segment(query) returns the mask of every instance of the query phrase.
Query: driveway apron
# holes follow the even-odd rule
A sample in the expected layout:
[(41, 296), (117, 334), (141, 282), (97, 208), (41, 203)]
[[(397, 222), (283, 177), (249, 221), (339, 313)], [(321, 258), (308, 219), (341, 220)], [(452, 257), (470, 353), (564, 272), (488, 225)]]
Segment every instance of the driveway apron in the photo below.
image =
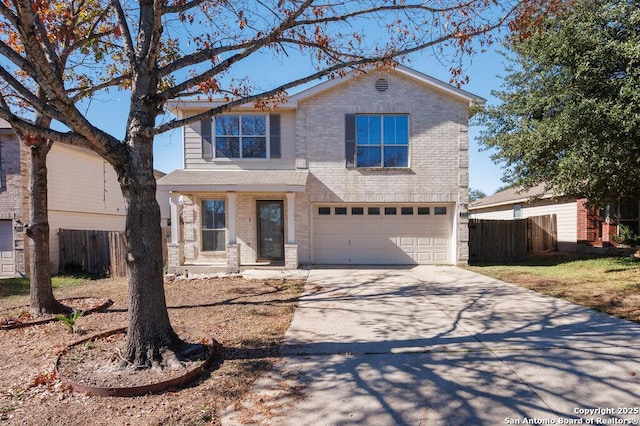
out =
[(313, 269), (281, 350), (282, 356), (270, 373), (257, 382), (251, 395), (224, 415), (222, 424), (325, 425), (484, 425), (513, 424), (640, 424), (640, 325), (625, 321), (458, 268), (442, 266), (417, 266), (408, 268)]

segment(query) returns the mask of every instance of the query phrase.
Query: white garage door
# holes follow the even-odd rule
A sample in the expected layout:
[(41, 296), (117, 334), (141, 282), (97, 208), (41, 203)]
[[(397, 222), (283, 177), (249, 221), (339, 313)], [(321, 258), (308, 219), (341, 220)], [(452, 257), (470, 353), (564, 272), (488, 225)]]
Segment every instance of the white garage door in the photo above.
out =
[(14, 244), (13, 237), (13, 226), (11, 220), (0, 220), (0, 276), (5, 277), (11, 277), (15, 276)]
[(452, 216), (452, 206), (442, 205), (315, 205), (313, 209), (313, 256), (315, 264), (443, 264), (450, 263)]

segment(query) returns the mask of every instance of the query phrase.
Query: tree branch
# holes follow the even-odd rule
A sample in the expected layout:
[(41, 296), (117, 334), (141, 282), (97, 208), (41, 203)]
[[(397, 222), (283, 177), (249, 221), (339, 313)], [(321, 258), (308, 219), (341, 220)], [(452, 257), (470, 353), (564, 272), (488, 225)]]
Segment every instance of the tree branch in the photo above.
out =
[(127, 23), (126, 15), (119, 0), (111, 0), (111, 4), (115, 11), (116, 11), (117, 21), (122, 34), (122, 38), (124, 39), (124, 46), (125, 56), (127, 56), (132, 67), (135, 63), (135, 49), (132, 36), (129, 27)]
[(170, 99), (183, 91), (195, 86), (228, 69), (230, 66), (247, 57), (264, 46), (277, 41), (278, 37), (291, 27), (295, 21), (313, 2), (313, 0), (305, 0), (296, 11), (292, 13), (275, 28), (265, 36), (258, 39), (253, 42), (242, 52), (234, 55), (226, 59), (206, 72), (187, 80), (182, 83), (164, 91), (163, 93), (158, 94), (158, 98), (164, 101)]
[(163, 14), (175, 14), (184, 12), (198, 6), (207, 0), (193, 0), (184, 3), (183, 5), (164, 6), (163, 10)]

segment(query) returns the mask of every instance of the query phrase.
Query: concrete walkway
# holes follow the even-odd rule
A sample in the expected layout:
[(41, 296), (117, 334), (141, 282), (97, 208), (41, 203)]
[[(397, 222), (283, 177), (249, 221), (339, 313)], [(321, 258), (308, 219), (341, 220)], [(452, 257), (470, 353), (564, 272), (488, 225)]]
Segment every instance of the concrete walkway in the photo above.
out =
[(269, 375), (259, 380), (251, 396), (223, 416), (223, 424), (316, 425), (481, 425), (516, 424), (610, 424), (639, 424), (640, 417), (640, 325), (621, 320), (454, 267), (419, 266), (405, 269), (315, 269), (310, 271), (305, 293), (296, 311), (282, 349), (284, 356)]

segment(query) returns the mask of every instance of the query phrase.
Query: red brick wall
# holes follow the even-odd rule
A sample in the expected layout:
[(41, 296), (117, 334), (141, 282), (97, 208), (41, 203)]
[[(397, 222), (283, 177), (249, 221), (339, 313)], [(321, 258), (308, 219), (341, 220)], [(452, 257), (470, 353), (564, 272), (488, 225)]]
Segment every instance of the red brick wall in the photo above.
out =
[(592, 244), (598, 242), (599, 226), (599, 211), (591, 207), (587, 207), (587, 198), (577, 199), (577, 241), (583, 243)]

